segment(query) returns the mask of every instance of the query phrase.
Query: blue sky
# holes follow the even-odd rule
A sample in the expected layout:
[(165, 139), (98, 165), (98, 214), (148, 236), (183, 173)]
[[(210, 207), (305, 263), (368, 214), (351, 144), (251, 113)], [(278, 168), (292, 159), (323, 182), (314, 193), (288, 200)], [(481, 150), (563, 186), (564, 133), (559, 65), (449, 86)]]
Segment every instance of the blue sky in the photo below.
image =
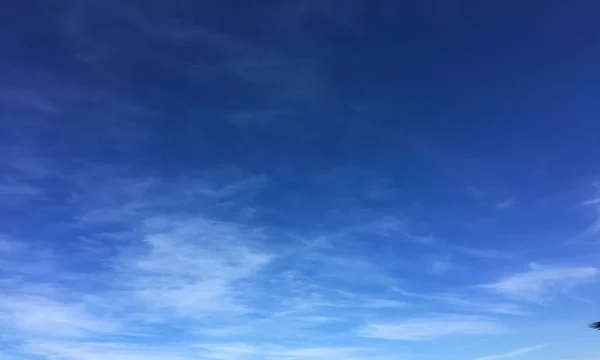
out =
[(600, 319), (598, 300), (600, 293), (600, 122), (600, 47), (599, 4), (593, 1), (470, 1), (430, 0), (414, 2), (340, 0), (238, 1), (27, 1), (4, 3), (0, 33), (0, 358), (8, 360), (240, 360), (269, 359), (432, 360), (569, 359), (598, 360), (598, 334), (585, 326)]

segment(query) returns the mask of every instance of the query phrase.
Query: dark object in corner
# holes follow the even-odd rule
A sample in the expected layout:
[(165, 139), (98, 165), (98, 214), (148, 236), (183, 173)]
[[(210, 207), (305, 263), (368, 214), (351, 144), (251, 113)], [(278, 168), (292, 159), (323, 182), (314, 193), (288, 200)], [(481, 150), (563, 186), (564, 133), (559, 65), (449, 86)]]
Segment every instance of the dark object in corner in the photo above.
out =
[(595, 322), (589, 325), (590, 328), (600, 330), (600, 321), (596, 322)]

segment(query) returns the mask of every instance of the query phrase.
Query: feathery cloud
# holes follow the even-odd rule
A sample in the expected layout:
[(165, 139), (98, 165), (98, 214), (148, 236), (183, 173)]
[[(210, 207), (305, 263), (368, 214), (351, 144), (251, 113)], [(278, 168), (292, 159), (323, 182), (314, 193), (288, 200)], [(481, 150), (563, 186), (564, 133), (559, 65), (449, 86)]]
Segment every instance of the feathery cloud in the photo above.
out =
[(272, 255), (253, 250), (247, 246), (259, 235), (251, 229), (245, 229), (238, 225), (201, 218), (192, 218), (187, 220), (175, 219), (160, 219), (148, 219), (142, 231), (145, 245), (138, 255), (124, 261), (120, 268), (121, 275), (130, 286), (134, 294), (150, 306), (172, 310), (177, 314), (189, 316), (200, 316), (212, 311), (243, 311), (243, 305), (237, 303), (233, 287), (239, 282), (251, 277), (272, 259)]
[(567, 291), (580, 284), (596, 277), (599, 272), (597, 268), (591, 267), (553, 267), (532, 265), (529, 271), (509, 276), (496, 282), (488, 284), (482, 285), (482, 287), (516, 299), (537, 302), (544, 302), (556, 294)]
[(523, 348), (516, 349), (509, 352), (503, 354), (493, 355), (476, 358), (475, 360), (496, 360), (513, 358), (521, 356), (540, 349), (544, 348), (547, 344), (540, 344), (532, 346)]
[(15, 296), (5, 295), (0, 297), (0, 317), (3, 323), (0, 327), (5, 326), (16, 329), (27, 336), (52, 336), (83, 338), (87, 336), (117, 332), (121, 326), (116, 319), (105, 319), (91, 314), (81, 304), (62, 302), (39, 296)]
[(472, 336), (483, 335), (500, 334), (506, 332), (506, 328), (495, 320), (490, 318), (471, 316), (446, 316), (434, 317), (411, 318), (401, 322), (379, 323), (368, 324), (358, 330), (358, 334), (364, 337), (391, 340), (418, 341), (421, 340), (432, 340), (449, 336), (463, 336), (467, 335)]

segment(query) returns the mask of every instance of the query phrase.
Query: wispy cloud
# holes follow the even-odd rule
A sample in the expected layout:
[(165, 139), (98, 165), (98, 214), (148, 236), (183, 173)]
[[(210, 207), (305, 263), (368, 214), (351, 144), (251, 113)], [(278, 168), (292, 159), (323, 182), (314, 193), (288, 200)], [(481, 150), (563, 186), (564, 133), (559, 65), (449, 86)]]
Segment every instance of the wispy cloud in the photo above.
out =
[[(69, 184), (68, 204), (74, 221), (68, 224), (78, 231), (90, 228), (102, 229), (101, 233), (92, 233), (90, 239), (76, 245), (79, 251), (87, 251), (89, 274), (78, 274), (59, 248), (57, 253), (34, 247), (34, 242), (18, 242), (5, 235), (0, 245), (1, 251), (12, 254), (10, 262), (0, 257), (0, 265), (10, 270), (10, 282), (0, 284), (15, 295), (4, 296), (0, 309), (4, 330), (35, 341), (20, 349), (35, 355), (95, 360), (105, 355), (118, 359), (193, 359), (200, 351), (209, 359), (250, 359), (264, 353), (271, 357), (322, 359), (336, 355), (360, 360), (370, 353), (361, 346), (339, 347), (326, 343), (310, 348), (265, 345), (255, 341), (190, 347), (179, 344), (157, 344), (153, 350), (143, 349), (128, 341), (131, 335), (152, 338), (165, 327), (175, 335), (189, 338), (191, 344), (210, 339), (224, 341), (259, 338), (277, 343), (280, 338), (305, 341), (323, 329), (338, 327), (348, 329), (346, 333), (325, 335), (350, 344), (360, 344), (368, 338), (411, 341), (500, 334), (508, 332), (501, 321), (484, 315), (524, 315), (526, 311), (517, 305), (460, 295), (460, 289), (449, 295), (425, 290), (418, 293), (396, 290), (404, 279), (394, 276), (393, 260), (355, 251), (356, 242), (343, 243), (350, 236), (354, 240), (378, 231), (383, 237), (403, 233), (402, 222), (391, 216), (376, 223), (377, 229), (366, 227), (340, 231), (340, 238), (324, 237), (328, 246), (316, 246), (311, 242), (295, 242), (284, 249), (274, 246), (281, 232), (235, 216), (235, 209), (250, 205), (256, 194), (266, 189), (270, 178), (238, 171), (207, 172), (204, 177), (185, 177), (131, 176), (114, 166), (80, 169), (63, 167), (60, 176), (51, 171), (42, 175)], [(439, 307), (465, 315), (444, 314), (439, 316), (405, 317), (413, 308), (435, 309)], [(436, 238), (424, 240), (428, 252), (434, 246), (457, 250)], [(364, 321), (382, 314), (401, 321)], [(220, 205), (223, 201), (232, 202), (231, 212)], [(39, 276), (45, 272), (54, 273), (52, 281)], [(446, 260), (449, 255), (434, 255), (433, 260)], [(98, 246), (105, 248), (100, 257), (95, 257)], [(430, 269), (439, 273), (447, 270), (445, 263), (441, 269)], [(111, 248), (101, 245), (110, 238)], [(91, 282), (98, 288), (90, 292)], [(419, 245), (421, 240), (407, 238)], [(38, 267), (45, 263), (46, 271)]]
[(389, 308), (404, 308), (411, 305), (408, 303), (394, 300), (384, 299), (371, 299), (364, 303), (363, 306), (367, 308), (378, 308), (382, 309)]
[[(122, 169), (114, 167), (90, 167), (83, 169), (62, 167), (43, 174), (45, 178), (68, 185), (68, 204), (73, 221), (65, 223), (77, 232), (101, 228), (76, 244), (77, 255), (86, 261), (85, 265), (72, 261), (83, 261), (76, 257), (64, 258), (63, 248), (45, 249), (34, 244), (50, 244), (37, 241), (16, 241), (5, 235), (0, 243), (0, 269), (10, 277), (0, 285), (9, 295), (3, 295), (0, 316), (3, 329), (25, 339), (35, 340), (20, 348), (24, 353), (69, 359), (96, 359), (109, 357), (117, 359), (193, 359), (200, 350), (177, 345), (162, 344), (151, 350), (138, 347), (128, 340), (130, 336), (152, 337), (159, 331), (156, 326), (170, 327), (174, 333), (194, 339), (256, 336), (258, 327), (270, 340), (285, 333), (291, 339), (307, 337), (310, 330), (338, 322), (341, 313), (360, 309), (364, 312), (393, 311), (405, 308), (409, 305), (379, 293), (355, 293), (357, 287), (376, 283), (383, 290), (393, 279), (381, 268), (364, 256), (342, 256), (335, 248), (317, 249), (300, 244), (297, 252), (266, 246), (275, 240), (269, 230), (247, 223), (211, 216), (214, 212), (230, 214), (218, 205), (223, 199), (245, 206), (252, 201), (252, 194), (263, 189), (266, 177), (233, 172), (210, 173), (191, 182), (189, 178), (131, 177), (121, 173)], [(265, 352), (274, 357), (319, 359), (337, 354), (350, 359), (357, 355), (348, 348), (324, 346), (311, 348), (271, 347), (252, 351), (252, 357)], [(191, 204), (202, 204), (203, 211), (190, 212), (180, 210)], [(205, 358), (223, 358), (214, 346)], [(320, 271), (309, 277), (300, 271), (312, 267)], [(291, 269), (302, 275), (296, 279), (285, 276)], [(360, 276), (348, 277), (348, 272), (359, 269)], [(86, 269), (81, 274), (73, 269)]]
[(13, 196), (35, 196), (41, 194), (42, 190), (38, 187), (30, 185), (24, 184), (16, 184), (0, 184), (0, 192), (2, 195)]
[(444, 274), (449, 271), (452, 267), (452, 266), (451, 262), (447, 259), (435, 259), (431, 261), (430, 268), (431, 272), (436, 275), (440, 275)]
[(117, 332), (120, 326), (119, 322), (113, 319), (105, 319), (93, 315), (86, 310), (82, 304), (62, 302), (39, 296), (27, 295), (15, 296), (5, 295), (0, 297), (0, 316), (5, 326), (9, 326), (28, 336), (54, 336), (83, 338), (87, 336)]
[[(433, 151), (431, 164), (414, 166), (431, 156), (417, 150), (419, 139), (404, 141), (405, 125), (389, 125), (405, 111), (377, 92), (395, 81), (384, 77), (394, 60), (386, 56), (354, 56), (351, 51), (388, 42), (381, 34), (399, 15), (426, 21), (421, 12), (415, 17), (406, 11), (423, 6), (375, 5), (355, 0), (291, 0), (263, 6), (237, 1), (234, 15), (226, 2), (171, 2), (69, 0), (36, 2), (36, 6), (12, 6), (1, 28), (15, 38), (0, 64), (0, 359), (118, 360), (388, 360), (395, 359), (474, 358), (454, 346), (494, 338), (500, 348), (531, 335), (525, 332), (544, 320), (535, 304), (598, 277), (598, 266), (531, 267), (521, 274), (501, 273), (528, 255), (514, 249), (505, 232), (521, 229), (547, 236), (562, 222), (566, 228), (583, 223), (529, 205), (538, 192), (520, 193), (536, 181), (518, 150), (508, 166), (488, 151), (475, 158), (466, 153), (453, 160), (452, 151)], [(594, 288), (567, 295), (564, 302), (577, 300), (576, 312), (593, 311)], [(568, 255), (551, 246), (537, 253), (543, 262), (569, 261)], [(599, 233), (597, 195), (584, 204), (591, 211), (589, 236)], [(533, 350), (524, 348), (478, 360), (510, 358)], [(569, 314), (568, 305), (560, 309), (548, 304), (548, 311)], [(550, 179), (551, 187), (539, 187), (540, 192), (560, 186), (560, 179)], [(51, 58), (30, 56), (40, 52), (52, 53)]]
[(592, 209), (593, 213), (592, 215), (593, 219), (592, 223), (588, 227), (584, 233), (591, 234), (597, 234), (600, 230), (600, 183), (595, 183), (594, 186), (596, 188), (596, 192), (595, 196), (583, 202), (583, 205), (588, 207)]
[[(246, 245), (253, 242), (260, 233), (232, 224), (200, 218), (185, 219), (148, 219), (143, 229), (144, 243), (139, 255), (124, 260), (119, 269), (123, 278), (129, 283), (136, 296), (151, 306), (173, 310), (177, 314), (189, 316), (200, 316), (212, 311), (228, 311), (243, 310), (243, 305), (237, 303), (234, 288), (236, 283), (253, 276), (273, 258), (270, 254), (253, 250)], [(219, 243), (213, 243), (214, 239), (220, 239)]]
[(98, 360), (110, 358), (116, 360), (189, 360), (193, 359), (193, 353), (179, 344), (164, 346), (158, 346), (134, 344), (119, 342), (85, 341), (29, 341), (24, 344), (23, 349), (25, 354), (40, 356), (46, 358), (58, 358), (68, 360)]
[(496, 206), (496, 208), (500, 210), (504, 210), (509, 209), (515, 205), (515, 201), (511, 199), (497, 203)]
[(506, 328), (502, 325), (493, 319), (473, 316), (452, 316), (442, 315), (438, 317), (433, 316), (420, 318), (412, 318), (404, 321), (385, 323), (374, 323), (366, 325), (358, 330), (358, 334), (364, 337), (391, 340), (403, 340), (407, 341), (430, 340), (450, 336), (472, 336), (496, 334), (500, 334), (506, 332)]
[(487, 260), (500, 260), (513, 258), (514, 256), (504, 251), (494, 249), (473, 247), (456, 244), (448, 241), (441, 237), (430, 234), (418, 234), (410, 229), (410, 221), (406, 218), (400, 218), (388, 215), (384, 215), (376, 220), (351, 230), (359, 232), (370, 233), (402, 239), (440, 252), (451, 254), (455, 254), (476, 259)]
[(493, 283), (482, 285), (482, 287), (516, 299), (538, 302), (544, 302), (556, 294), (567, 291), (584, 282), (593, 279), (599, 274), (599, 269), (592, 267), (558, 267), (531, 265), (530, 270), (522, 273), (512, 275)]
[(479, 259), (490, 260), (505, 260), (510, 259), (515, 257), (514, 255), (506, 252), (494, 249), (479, 248), (466, 246), (455, 246), (454, 249), (457, 253), (465, 255), (471, 257)]
[(210, 359), (237, 359), (254, 358), (257, 356), (268, 359), (319, 359), (342, 358), (348, 358), (352, 359), (365, 350), (357, 347), (287, 347), (268, 345), (250, 345), (242, 343), (217, 343), (213, 344), (196, 345), (195, 347), (202, 350)]
[(498, 314), (511, 315), (526, 315), (529, 313), (520, 306), (516, 304), (503, 302), (494, 302), (487, 299), (478, 297), (473, 294), (447, 293), (419, 293), (405, 290), (401, 288), (396, 287), (392, 290), (398, 293), (405, 297), (417, 299), (421, 302), (427, 302), (432, 304), (437, 308), (441, 306), (448, 307), (454, 310), (458, 311), (474, 313)]
[(207, 343), (202, 344), (173, 342), (169, 344), (160, 346), (152, 345), (128, 344), (116, 342), (41, 342), (27, 342), (25, 348), (28, 354), (46, 356), (70, 360), (98, 360), (108, 358), (118, 360), (189, 360), (201, 358), (215, 360), (237, 360), (262, 358), (267, 359), (298, 359), (323, 360), (332, 358), (361, 359), (368, 357), (369, 351), (356, 347), (314, 347), (282, 346), (263, 344), (252, 344), (237, 342)]
[(476, 358), (475, 360), (496, 360), (513, 358), (521, 356), (540, 349), (546, 347), (546, 344), (538, 344), (538, 345), (522, 348), (516, 349), (509, 352), (503, 354), (493, 355)]

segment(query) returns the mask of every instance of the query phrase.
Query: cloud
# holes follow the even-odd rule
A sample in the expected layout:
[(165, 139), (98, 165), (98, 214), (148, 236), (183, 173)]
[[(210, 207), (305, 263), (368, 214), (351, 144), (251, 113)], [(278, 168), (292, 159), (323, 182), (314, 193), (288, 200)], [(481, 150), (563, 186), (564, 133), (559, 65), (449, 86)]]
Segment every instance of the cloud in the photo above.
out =
[(201, 329), (197, 330), (197, 334), (213, 337), (223, 337), (225, 338), (234, 336), (238, 336), (242, 335), (251, 331), (251, 326), (245, 325), (235, 325), (215, 327), (205, 329)]
[[(86, 262), (84, 267), (76, 256), (64, 258), (65, 249), (60, 247), (48, 252), (36, 248), (33, 242), (16, 242), (6, 237), (1, 247), (20, 254), (4, 268), (26, 269), (39, 259), (48, 263), (45, 272), (54, 275), (41, 281), (36, 272), (10, 272), (19, 296), (4, 302), (6, 311), (1, 315), (7, 330), (33, 341), (20, 348), (22, 352), (43, 357), (92, 360), (109, 357), (119, 360), (158, 359), (244, 359), (264, 355), (268, 358), (321, 359), (336, 357), (352, 359), (368, 358), (371, 353), (362, 347), (361, 338), (385, 338), (407, 340), (424, 340), (455, 336), (501, 333), (505, 328), (496, 320), (477, 316), (451, 316), (413, 318), (401, 323), (363, 324), (363, 316), (382, 314), (395, 316), (416, 306), (388, 292), (401, 281), (391, 274), (389, 264), (370, 254), (358, 252), (341, 240), (333, 246), (316, 247), (304, 242), (286, 243), (285, 247), (277, 246), (281, 236), (277, 229), (237, 218), (236, 209), (251, 205), (256, 193), (267, 190), (268, 177), (228, 169), (181, 177), (131, 176), (131, 170), (108, 166), (91, 166), (81, 169), (66, 166), (43, 176), (69, 186), (69, 215), (76, 219), (71, 224), (78, 233), (90, 231), (85, 242), (69, 243)], [(347, 341), (357, 347), (337, 347), (326, 341), (307, 348), (294, 346), (295, 341), (306, 341), (321, 333), (325, 339)], [(454, 306), (481, 313), (487, 304), (460, 303), (455, 299)], [(428, 293), (417, 299), (450, 304), (450, 300)], [(189, 344), (206, 343), (206, 339), (241, 341), (200, 347)], [(334, 326), (348, 329), (361, 328), (356, 334), (350, 331), (332, 334), (326, 330)], [(132, 334), (151, 345), (147, 348), (138, 347), (131, 339)], [(515, 307), (495, 305), (500, 313), (516, 312)], [(190, 340), (186, 345), (168, 342), (178, 337)], [(392, 220), (381, 229), (397, 231)], [(35, 286), (48, 286), (52, 291), (36, 291)], [(222, 201), (236, 204), (224, 211)], [(86, 269), (90, 273), (78, 274), (78, 269)], [(9, 317), (9, 313), (30, 315)], [(159, 336), (169, 330), (170, 337)], [(362, 230), (352, 235), (365, 236)], [(73, 268), (71, 260), (80, 262)]]
[[(328, 246), (288, 239), (297, 234), (300, 239), (313, 239), (313, 232), (284, 232), (276, 224), (262, 223), (262, 216), (250, 219), (239, 216), (239, 210), (252, 205), (274, 180), (267, 176), (229, 168), (175, 176), (162, 176), (125, 167), (75, 164), (38, 161), (45, 170), (38, 176), (23, 171), (20, 179), (24, 184), (35, 183), (48, 193), (44, 182), (36, 183), (42, 175), (66, 200), (43, 214), (61, 221), (52, 225), (65, 235), (64, 242), (53, 241), (42, 222), (26, 225), (40, 227), (40, 231), (14, 242), (12, 234), (0, 238), (0, 269), (9, 279), (0, 283), (3, 296), (0, 306), (2, 331), (29, 343), (18, 347), (23, 354), (34, 354), (42, 358), (87, 359), (111, 358), (128, 360), (149, 359), (251, 359), (266, 353), (265, 358), (314, 359), (336, 358), (360, 359), (376, 357), (386, 351), (369, 351), (367, 345), (372, 338), (408, 341), (431, 340), (506, 333), (507, 329), (493, 316), (522, 315), (529, 313), (515, 304), (489, 301), (471, 288), (454, 288), (451, 293), (436, 293), (418, 278), (395, 267), (400, 257), (388, 257), (356, 244), (370, 236), (402, 236), (406, 225), (393, 216), (373, 216), (368, 212), (356, 213), (359, 226), (351, 230), (332, 227), (331, 233), (316, 232)], [(422, 239), (414, 235), (400, 242), (412, 251), (401, 256), (423, 255), (421, 245), (449, 251), (428, 259), (454, 259), (462, 249), (433, 236)], [(415, 317), (400, 321), (376, 321), (364, 319), (398, 319), (414, 312), (434, 310), (465, 314)], [(418, 289), (418, 293), (393, 291), (399, 284)], [(311, 347), (302, 347), (297, 344), (317, 338)], [(30, 210), (39, 214), (42, 204), (34, 204)], [(135, 342), (148, 344), (148, 348), (137, 346)], [(186, 339), (186, 344), (177, 343), (176, 339)], [(438, 273), (446, 270), (443, 263)]]
[(501, 303), (499, 304), (492, 304), (490, 305), (482, 304), (482, 308), (492, 313), (510, 315), (530, 315), (531, 313), (525, 310), (518, 305), (514, 304), (506, 303)]
[(42, 190), (38, 187), (30, 185), (24, 184), (0, 184), (0, 195), (13, 196), (36, 196), (41, 194)]
[[(213, 325), (201, 324), (204, 328), (226, 323), (214, 314), (256, 312), (261, 306), (255, 299), (260, 293), (261, 272), (274, 260), (274, 254), (261, 247), (267, 236), (260, 228), (226, 220), (219, 220), (199, 213), (181, 212), (182, 204), (197, 202), (206, 205), (200, 208), (207, 212), (219, 199), (233, 197), (239, 200), (263, 186), (265, 178), (260, 176), (231, 175), (199, 178), (204, 187), (199, 191), (198, 183), (164, 178), (130, 177), (121, 175), (115, 167), (90, 167), (75, 169), (65, 166), (43, 174), (54, 184), (67, 185), (69, 213), (60, 209), (62, 231), (68, 234), (86, 232), (86, 237), (68, 237), (66, 242), (47, 241), (43, 236), (18, 240), (8, 235), (0, 236), (0, 273), (4, 276), (0, 282), (0, 331), (17, 338), (35, 340), (22, 350), (44, 357), (75, 359), (184, 359), (194, 358), (188, 353), (180, 356), (173, 349), (150, 351), (134, 348), (128, 338), (132, 334), (147, 336), (157, 332), (156, 325), (171, 322), (193, 334), (188, 323), (200, 318), (210, 318)], [(120, 340), (111, 344), (99, 341), (107, 338)], [(44, 224), (38, 223), (43, 234)]]
[(160, 346), (153, 345), (129, 344), (114, 342), (53, 342), (41, 341), (39, 342), (27, 342), (25, 346), (26, 354), (46, 356), (68, 360), (97, 360), (110, 358), (116, 360), (179, 360), (206, 359), (223, 360), (254, 359), (258, 357), (266, 359), (327, 359), (336, 358), (357, 359), (365, 350), (354, 347), (303, 347), (267, 345), (258, 345), (236, 342), (210, 343), (201, 344), (179, 343), (173, 343)]
[[(79, 235), (62, 243), (49, 242), (42, 238), (17, 241), (5, 235), (0, 243), (0, 270), (8, 270), (9, 279), (0, 283), (0, 290), (12, 295), (1, 298), (0, 317), (4, 332), (32, 341), (18, 347), (19, 353), (51, 358), (78, 359), (195, 359), (199, 350), (176, 344), (157, 344), (146, 349), (135, 345), (130, 339), (165, 339), (157, 335), (169, 329), (172, 334), (196, 340), (209, 337), (223, 339), (263, 336), (272, 341), (284, 336), (289, 340), (306, 339), (314, 329), (348, 321), (338, 315), (356, 310), (364, 312), (395, 311), (409, 305), (376, 293), (356, 293), (358, 287), (373, 283), (383, 290), (392, 279), (378, 264), (363, 256), (348, 256), (335, 248), (314, 248), (305, 244), (293, 244), (284, 249), (273, 245), (280, 240), (263, 227), (236, 220), (235, 209), (250, 205), (255, 193), (264, 189), (267, 177), (228, 170), (207, 171), (204, 176), (164, 177), (143, 175), (131, 176), (127, 168), (108, 166), (89, 166), (78, 168), (65, 163), (44, 172), (43, 178), (63, 187), (68, 194), (68, 212), (60, 212), (65, 224), (62, 229), (67, 235), (74, 231)], [(324, 345), (308, 348), (274, 346), (262, 347), (251, 356), (266, 353), (272, 358), (300, 358), (319, 359), (337, 355), (351, 359), (360, 356), (348, 349)], [(294, 268), (302, 277), (290, 278), (285, 275)], [(302, 272), (312, 267), (320, 270), (311, 276)], [(348, 277), (347, 273), (358, 268), (361, 276)], [(221, 201), (232, 202), (231, 210), (222, 208)], [(66, 248), (76, 252), (67, 257)], [(21, 176), (26, 184), (29, 176)], [(256, 347), (251, 341), (246, 347)]]
[(191, 360), (196, 358), (190, 351), (181, 346), (156, 346), (145, 344), (141, 344), (117, 342), (87, 341), (29, 341), (24, 344), (23, 349), (25, 354), (41, 356), (43, 358), (49, 358), (69, 360), (100, 360), (104, 359), (123, 360)]
[(368, 232), (384, 236), (395, 237), (399, 237), (416, 244), (443, 252), (449, 253), (453, 253), (464, 256), (484, 260), (495, 259), (499, 260), (512, 258), (513, 256), (505, 252), (495, 249), (481, 248), (459, 245), (448, 241), (432, 234), (424, 235), (416, 234), (409, 229), (409, 220), (405, 218), (399, 219), (396, 217), (385, 215), (375, 221), (357, 229), (362, 232)]
[(394, 300), (382, 299), (372, 299), (365, 302), (363, 306), (367, 308), (379, 308), (383, 309), (388, 308), (392, 309), (395, 308), (403, 308), (411, 305), (409, 303)]
[(499, 250), (493, 249), (487, 249), (477, 248), (465, 246), (455, 246), (454, 249), (457, 253), (467, 256), (484, 260), (490, 260), (488, 259), (497, 260), (504, 260), (514, 258), (515, 256)]
[(36, 243), (28, 243), (16, 240), (12, 237), (4, 235), (0, 235), (0, 270), (3, 274), (5, 280), (17, 280), (25, 282), (34, 278), (39, 279), (51, 275), (56, 279), (62, 279), (65, 274), (61, 272), (58, 266), (59, 261), (53, 251)]
[(367, 358), (369, 353), (365, 349), (357, 347), (341, 347), (337, 346), (321, 347), (295, 347), (291, 346), (287, 347), (272, 345), (251, 345), (243, 343), (217, 343), (213, 344), (194, 345), (194, 347), (201, 349), (207, 358), (212, 359), (234, 360), (235, 359), (253, 359), (257, 357), (268, 359), (321, 359), (342, 358), (351, 359), (362, 358), (363, 352)]
[(431, 262), (430, 266), (430, 270), (433, 274), (437, 275), (441, 275), (445, 273), (450, 269), (451, 269), (452, 265), (449, 260), (443, 259), (436, 259)]
[(497, 203), (496, 206), (496, 208), (500, 210), (504, 210), (512, 208), (515, 204), (515, 201), (511, 199)]
[(586, 200), (582, 205), (593, 208), (593, 220), (592, 222), (585, 231), (584, 234), (590, 234), (594, 235), (600, 232), (600, 183), (595, 183), (594, 186), (596, 189), (596, 195), (590, 199)]
[(591, 267), (552, 267), (531, 265), (531, 269), (525, 272), (509, 276), (496, 282), (488, 284), (482, 285), (482, 287), (507, 296), (516, 299), (537, 302), (545, 302), (555, 294), (565, 292), (582, 283), (590, 280), (596, 277), (599, 272), (597, 268)]
[(91, 314), (79, 303), (68, 303), (52, 300), (46, 297), (28, 295), (5, 295), (0, 297), (0, 317), (4, 325), (17, 330), (28, 336), (71, 337), (81, 338), (87, 336), (119, 331), (120, 324), (112, 319), (104, 319)]
[[(202, 11), (206, 16), (218, 16), (218, 7), (200, 8), (194, 3), (178, 6), (162, 4), (155, 9), (163, 16), (158, 16), (146, 6), (130, 3), (117, 6), (108, 2), (91, 2), (72, 4), (59, 16), (62, 32), (75, 49), (78, 58), (105, 76), (117, 78), (120, 74), (115, 64), (126, 64), (130, 66), (143, 65), (158, 73), (167, 73), (172, 77), (185, 79), (185, 84), (198, 88), (210, 87), (220, 90), (218, 84), (228, 80), (228, 87), (246, 92), (249, 84), (254, 90), (247, 95), (263, 94), (268, 98), (265, 112), (276, 111), (291, 103), (321, 102), (326, 96), (329, 86), (322, 75), (319, 58), (321, 54), (315, 53), (311, 47), (304, 47), (304, 56), (291, 56), (283, 49), (251, 41), (235, 27), (230, 27), (227, 21), (218, 25), (208, 26), (205, 22), (188, 18), (186, 14)], [(240, 107), (240, 101), (226, 94), (220, 94), (222, 99), (233, 106), (224, 112), (244, 111), (251, 116), (234, 122), (242, 124), (259, 123), (264, 120), (264, 113)], [(290, 21), (282, 22), (281, 14), (269, 14), (256, 7), (256, 13), (251, 16), (261, 23), (266, 23), (284, 34)], [(206, 57), (181, 57), (178, 52), (201, 48)], [(94, 30), (98, 26), (110, 29), (120, 28), (122, 31), (106, 31), (101, 34)], [(129, 36), (122, 36), (123, 30), (127, 32)], [(176, 23), (170, 20), (178, 17)]]
[(453, 336), (470, 336), (500, 334), (506, 332), (506, 328), (502, 325), (493, 319), (474, 316), (452, 316), (445, 315), (438, 317), (432, 317), (412, 318), (401, 322), (379, 323), (369, 324), (359, 329), (357, 334), (363, 337), (391, 340), (413, 341), (432, 340), (444, 337)]
[(273, 352), (274, 358), (279, 358), (281, 357), (291, 359), (320, 359), (343, 358), (352, 358), (362, 349), (349, 347), (309, 347), (307, 348), (301, 348), (277, 350)]
[[(3, 176), (0, 182), (1, 231), (0, 242), (0, 358), (26, 359), (97, 360), (377, 359), (397, 357), (397, 346), (372, 339), (442, 340), (439, 346), (467, 336), (502, 334), (506, 317), (517, 327), (537, 317), (509, 317), (528, 314), (526, 306), (495, 300), (475, 285), (498, 271), (499, 261), (520, 256), (502, 252), (493, 229), (486, 229), (485, 248), (475, 248), (479, 234), (471, 234), (458, 214), (485, 216), (449, 184), (418, 180), (445, 181), (433, 172), (415, 178), (402, 162), (387, 167), (390, 138), (378, 124), (397, 115), (375, 91), (367, 94), (375, 103), (361, 104), (359, 88), (337, 86), (344, 74), (369, 57), (345, 63), (331, 75), (332, 65), (340, 63), (319, 36), (318, 27), (347, 40), (368, 41), (376, 33), (360, 28), (345, 35), (340, 33), (385, 14), (384, 24), (403, 9), (383, 6), (364, 16), (363, 2), (338, 0), (295, 0), (268, 7), (239, 5), (244, 17), (235, 16), (220, 2), (188, 2), (147, 6), (145, 2), (72, 0), (15, 8), (47, 30), (40, 36), (15, 15), (14, 22), (34, 50), (36, 40), (54, 39), (43, 48), (57, 46), (49, 63), (43, 58), (20, 61), (18, 53), (8, 55), (14, 62), (40, 66), (49, 71), (0, 64), (0, 101), (3, 110), (2, 139), (20, 144), (0, 146)], [(481, 189), (490, 175), (484, 160), (457, 168), (462, 177), (476, 176), (473, 183)], [(498, 293), (519, 292), (516, 281), (504, 278), (488, 287)], [(343, 163), (356, 164), (316, 182), (319, 170)], [(512, 222), (514, 205), (498, 203), (514, 194), (490, 195)], [(357, 77), (376, 82), (381, 69), (368, 69)], [(410, 344), (412, 350), (445, 349), (431, 344)], [(367, 155), (354, 144), (379, 144)], [(556, 285), (543, 285), (539, 293), (555, 292)], [(414, 289), (413, 293), (393, 291), (398, 286)], [(360, 154), (358, 161), (345, 161), (345, 157)], [(295, 239), (317, 239), (307, 245)]]
[(237, 283), (253, 276), (272, 260), (272, 255), (251, 249), (247, 244), (256, 240), (257, 232), (234, 224), (197, 217), (185, 220), (177, 219), (148, 219), (142, 231), (144, 245), (134, 257), (124, 259), (120, 267), (121, 275), (130, 286), (135, 295), (151, 306), (173, 310), (176, 314), (190, 316), (201, 316), (213, 311), (241, 311), (245, 307), (237, 302), (234, 287)]
[(44, 247), (38, 242), (24, 242), (5, 237), (0, 240), (0, 273), (2, 277), (0, 284), (0, 330), (25, 338), (84, 338), (120, 332), (122, 323), (119, 318), (113, 317), (103, 311), (101, 306), (93, 306), (85, 300), (94, 298), (93, 294), (86, 294), (80, 284), (92, 285), (98, 283), (83, 273), (71, 273), (65, 270), (61, 263), (62, 258), (53, 251)]
[(547, 344), (539, 344), (534, 346), (516, 349), (506, 353), (497, 355), (493, 355), (476, 358), (475, 360), (494, 360), (507, 359), (521, 356), (540, 349), (544, 348)]
[(4, 235), (0, 235), (0, 254), (5, 253), (11, 252), (19, 250), (21, 244), (18, 243), (14, 241), (8, 236)]
[(523, 310), (521, 306), (510, 303), (504, 303), (492, 302), (487, 299), (479, 297), (473, 294), (447, 293), (419, 293), (406, 290), (395, 286), (392, 290), (405, 297), (418, 299), (420, 303), (429, 303), (437, 309), (442, 306), (449, 307), (454, 310), (459, 310), (464, 312), (475, 313), (500, 314), (509, 315), (525, 315), (529, 314), (527, 311)]

